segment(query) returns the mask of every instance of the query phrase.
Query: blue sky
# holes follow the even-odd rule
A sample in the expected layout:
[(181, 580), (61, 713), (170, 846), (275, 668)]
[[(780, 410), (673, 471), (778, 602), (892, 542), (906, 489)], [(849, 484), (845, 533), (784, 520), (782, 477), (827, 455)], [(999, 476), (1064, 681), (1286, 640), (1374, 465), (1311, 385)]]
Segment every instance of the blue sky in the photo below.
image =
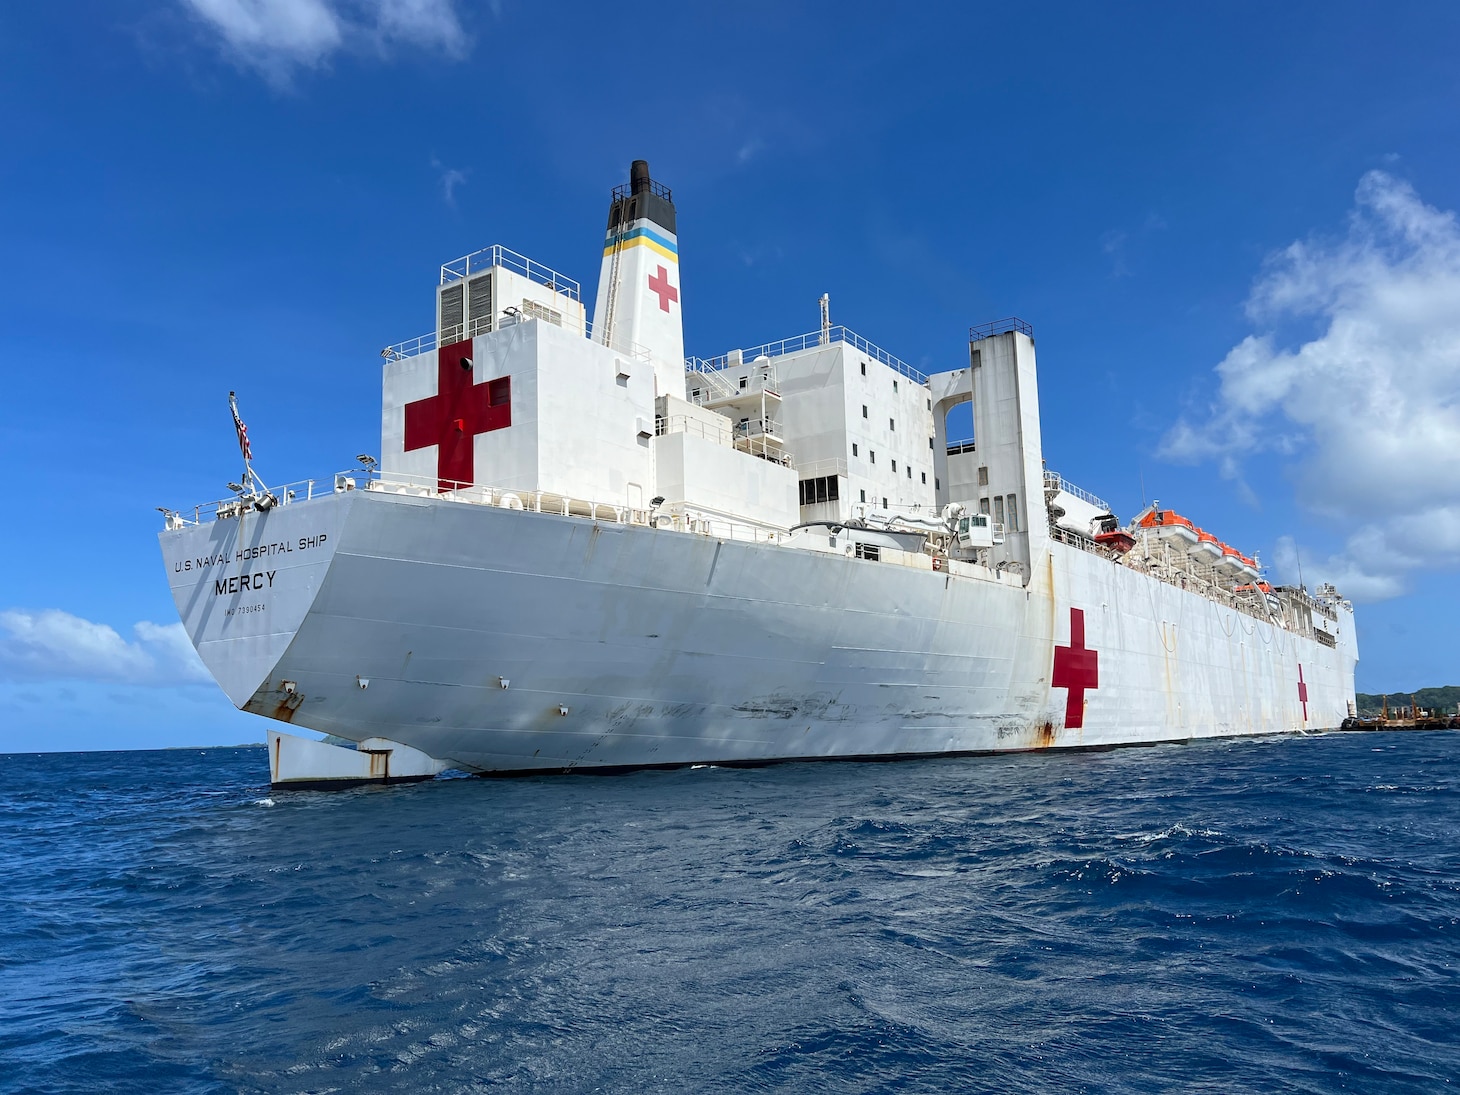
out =
[(927, 371), (960, 365), (969, 324), (1017, 314), (1036, 326), (1047, 463), (1128, 515), (1155, 497), (1265, 561), (1277, 579), (1334, 577), (1360, 604), (1360, 691), (1460, 682), (1451, 636), (1460, 579), (1460, 229), (1460, 6), (1423, 3), (1220, 4), (670, 5), (627, 17), (609, 5), (431, 0), (117, 0), (0, 9), (0, 316), (7, 395), (0, 402), (0, 751), (261, 741), (265, 722), (233, 711), (181, 644), (156, 544), (157, 507), (216, 499), (237, 469), (225, 395), (238, 389), (262, 474), (277, 482), (330, 473), (378, 445), (378, 349), (428, 329), (439, 263), (498, 241), (592, 285), (608, 192), (640, 156), (676, 191), (688, 350), (703, 356), (813, 329), (820, 293), (830, 292), (834, 319)]

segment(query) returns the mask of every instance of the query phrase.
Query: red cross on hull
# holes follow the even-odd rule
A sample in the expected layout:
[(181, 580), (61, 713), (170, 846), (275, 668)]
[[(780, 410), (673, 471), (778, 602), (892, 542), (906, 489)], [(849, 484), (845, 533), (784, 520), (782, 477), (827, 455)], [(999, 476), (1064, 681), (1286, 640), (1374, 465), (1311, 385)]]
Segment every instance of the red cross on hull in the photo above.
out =
[(660, 309), (665, 312), (670, 312), (670, 301), (677, 302), (679, 298), (679, 290), (668, 281), (666, 266), (661, 265), (657, 267), (657, 273), (649, 275), (648, 284), (651, 291), (658, 295)]
[(1098, 689), (1098, 651), (1085, 648), (1085, 622), (1083, 609), (1070, 608), (1070, 642), (1068, 646), (1055, 648), (1051, 681), (1052, 687), (1068, 689), (1064, 727), (1069, 728), (1082, 728), (1086, 690)]
[(1308, 689), (1303, 677), (1303, 672), (1301, 664), (1298, 665), (1298, 694), (1303, 710), (1303, 718), (1305, 725), (1308, 720)]
[(408, 452), (434, 445), (438, 447), (437, 462), (438, 491), (446, 491), (474, 483), (474, 437), (479, 434), (511, 426), (510, 377), (473, 384), (471, 363), (472, 341), (467, 340), (438, 348), (438, 392), (435, 396), (405, 404), (404, 450)]

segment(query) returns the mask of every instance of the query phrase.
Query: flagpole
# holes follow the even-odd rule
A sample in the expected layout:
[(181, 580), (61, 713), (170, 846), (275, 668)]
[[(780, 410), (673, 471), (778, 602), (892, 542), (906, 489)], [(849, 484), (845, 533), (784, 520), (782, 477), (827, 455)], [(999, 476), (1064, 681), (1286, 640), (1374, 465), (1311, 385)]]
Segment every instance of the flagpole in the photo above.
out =
[(242, 481), (245, 485), (251, 486), (253, 474), (251, 464), (251, 455), (246, 428), (241, 419), (237, 404), (236, 392), (229, 391), (229, 403), (240, 451), (244, 465), (244, 475)]
[(244, 473), (243, 484), (250, 493), (270, 498), (270, 492), (252, 467), (251, 458), (251, 449), (246, 426), (243, 422), (238, 410), (236, 392), (230, 391), (229, 402), (241, 455), (244, 462)]

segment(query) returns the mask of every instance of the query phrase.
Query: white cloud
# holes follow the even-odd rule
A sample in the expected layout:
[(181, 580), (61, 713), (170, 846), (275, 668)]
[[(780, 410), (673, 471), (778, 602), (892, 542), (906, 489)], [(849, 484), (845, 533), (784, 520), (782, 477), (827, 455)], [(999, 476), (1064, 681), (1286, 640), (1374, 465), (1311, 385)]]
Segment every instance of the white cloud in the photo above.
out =
[(466, 183), (468, 179), (468, 171), (460, 169), (447, 167), (434, 157), (431, 161), (431, 165), (438, 173), (438, 179), (442, 189), (443, 198), (447, 205), (454, 209), (456, 205), (455, 194), (456, 189)]
[(55, 609), (36, 611), (12, 609), (0, 612), (0, 679), (117, 681), (135, 684), (168, 685), (203, 682), (210, 678), (180, 623), (161, 625), (143, 620), (133, 627), (135, 639), (129, 642), (111, 627)]
[(339, 50), (386, 52), (397, 43), (437, 49), (450, 56), (460, 56), (468, 43), (453, 0), (179, 0), (189, 10), (221, 38), (226, 50), (275, 81), (285, 81), (296, 68), (317, 66)]
[[(1204, 416), (1178, 421), (1163, 441), (1163, 455), (1181, 461), (1217, 460), (1224, 474), (1241, 482), (1244, 457), (1270, 450), (1288, 464), (1299, 504), (1346, 533), (1344, 550), (1303, 564), (1306, 579), (1332, 580), (1352, 598), (1377, 599), (1402, 593), (1411, 574), (1460, 566), (1460, 228), (1454, 215), (1425, 204), (1409, 184), (1379, 170), (1362, 178), (1345, 232), (1335, 238), (1295, 242), (1269, 259), (1248, 300), (1247, 316), (1263, 329), (1243, 339), (1216, 368), (1220, 391)], [(1317, 332), (1307, 341), (1286, 345), (1278, 329), (1297, 323), (1313, 324)], [(1295, 564), (1297, 547), (1290, 542), (1278, 553), (1291, 552)], [(1284, 579), (1294, 575), (1280, 560)]]

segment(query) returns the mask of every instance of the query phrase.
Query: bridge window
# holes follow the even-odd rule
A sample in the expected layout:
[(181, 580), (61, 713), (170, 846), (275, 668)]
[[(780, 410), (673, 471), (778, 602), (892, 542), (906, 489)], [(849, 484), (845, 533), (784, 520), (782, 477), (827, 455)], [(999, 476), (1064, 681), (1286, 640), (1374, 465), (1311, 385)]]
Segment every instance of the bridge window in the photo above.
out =
[(921, 482), (924, 486), (926, 483), (926, 473), (925, 472), (921, 473), (920, 472)]
[(858, 443), (852, 443), (851, 449), (853, 457), (858, 457)]
[(1007, 497), (1009, 532), (1018, 532), (1018, 513), (1016, 503), (1016, 495), (1011, 493)]
[(502, 406), (510, 403), (510, 377), (503, 377), (489, 382), (488, 394), (490, 406)]
[(800, 505), (804, 506), (839, 500), (839, 478), (833, 475), (813, 478), (800, 481)]

